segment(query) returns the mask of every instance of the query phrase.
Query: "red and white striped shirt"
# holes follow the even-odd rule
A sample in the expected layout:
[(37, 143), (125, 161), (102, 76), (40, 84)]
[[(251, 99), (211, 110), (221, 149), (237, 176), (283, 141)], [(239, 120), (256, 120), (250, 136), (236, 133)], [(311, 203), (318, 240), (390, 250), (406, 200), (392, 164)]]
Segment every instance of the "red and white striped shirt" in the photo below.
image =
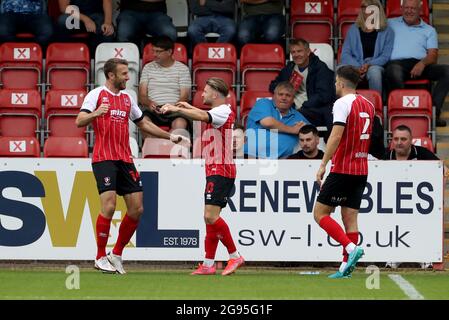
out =
[(333, 110), (334, 124), (338, 124), (345, 125), (343, 136), (332, 159), (332, 163), (331, 172), (355, 175), (368, 175), (368, 163), (367, 159), (371, 140), (372, 126), (375, 114), (375, 109), (371, 102), (370, 102), (362, 96), (357, 94), (349, 94), (339, 99), (334, 103)]
[(203, 154), (205, 154), (206, 167), (206, 176), (218, 175), (230, 178), (236, 178), (236, 168), (233, 157), (233, 152), (232, 148), (233, 144), (232, 137), (232, 133), (235, 115), (230, 106), (223, 104), (208, 111), (210, 119), (210, 123), (208, 123), (202, 137), (202, 144)]
[(140, 121), (143, 117), (142, 112), (136, 103), (128, 93), (123, 90), (116, 95), (104, 86), (101, 86), (91, 91), (87, 94), (81, 107), (81, 111), (92, 112), (103, 103), (109, 103), (109, 109), (108, 113), (94, 119), (92, 124), (95, 135), (95, 140), (92, 163), (110, 160), (121, 160), (128, 163), (133, 163), (132, 156), (129, 144), (129, 119), (136, 122)]

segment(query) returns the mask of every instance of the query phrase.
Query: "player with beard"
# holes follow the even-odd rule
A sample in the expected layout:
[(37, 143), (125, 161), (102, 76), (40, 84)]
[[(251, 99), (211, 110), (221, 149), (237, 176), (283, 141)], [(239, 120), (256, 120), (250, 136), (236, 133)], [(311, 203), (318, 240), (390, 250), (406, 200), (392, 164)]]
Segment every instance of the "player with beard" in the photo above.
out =
[(244, 259), (237, 250), (227, 224), (220, 216), (222, 208), (226, 207), (236, 176), (236, 168), (233, 158), (233, 148), (232, 131), (235, 118), (235, 114), (232, 110), (230, 105), (225, 102), (228, 95), (228, 88), (225, 82), (219, 78), (211, 78), (207, 80), (202, 96), (204, 104), (211, 106), (211, 110), (207, 111), (197, 108), (185, 102), (179, 102), (175, 105), (166, 104), (161, 109), (162, 114), (177, 112), (193, 120), (207, 122), (207, 127), (202, 136), (203, 152), (206, 164), (206, 180), (204, 218), (206, 226), (205, 249), (206, 253), (204, 261), (191, 275), (212, 275), (216, 274), (215, 261), (215, 255), (219, 240), (226, 246), (230, 257), (222, 275), (227, 275), (231, 274), (244, 263)]
[[(106, 84), (91, 91), (86, 96), (76, 120), (76, 126), (82, 127), (92, 124), (95, 135), (95, 141), (92, 158), (92, 166), (100, 196), (101, 210), (96, 222), (97, 254), (94, 267), (104, 272), (126, 274), (122, 264), (122, 253), (138, 226), (139, 219), (143, 211), (143, 203), (142, 186), (139, 175), (134, 165), (129, 145), (129, 118), (143, 131), (157, 137), (167, 139), (177, 143), (185, 139), (181, 136), (171, 134), (161, 129), (145, 118), (137, 104), (125, 90), (126, 83), (129, 79), (128, 62), (122, 59), (113, 58), (105, 62), (104, 69)], [(111, 253), (106, 255), (106, 247), (108, 240), (111, 221), (115, 211), (117, 194), (123, 196), (127, 207), (127, 212), (120, 225), (118, 239)]]

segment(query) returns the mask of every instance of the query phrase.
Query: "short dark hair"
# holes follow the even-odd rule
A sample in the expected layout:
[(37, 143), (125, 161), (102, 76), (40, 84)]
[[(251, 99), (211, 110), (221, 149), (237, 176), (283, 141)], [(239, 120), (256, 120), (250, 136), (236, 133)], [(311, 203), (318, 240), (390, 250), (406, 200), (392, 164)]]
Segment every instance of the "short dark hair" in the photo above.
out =
[(306, 40), (302, 38), (299, 38), (295, 39), (291, 39), (289, 42), (289, 47), (293, 46), (294, 45), (302, 45), (306, 48), (310, 48), (309, 42)]
[(410, 135), (412, 135), (412, 131), (411, 130), (408, 126), (404, 125), (400, 125), (396, 127), (393, 131), (399, 130), (400, 131), (408, 131)]
[(121, 64), (124, 65), (128, 65), (128, 61), (124, 59), (116, 58), (112, 58), (108, 60), (105, 62), (103, 69), (106, 79), (110, 79), (109, 78), (108, 74), (112, 72), (114, 74), (116, 73), (117, 65)]
[(166, 36), (159, 36), (154, 40), (153, 45), (155, 47), (161, 48), (165, 50), (167, 50), (171, 49), (173, 53), (175, 44), (174, 42), (170, 37)]
[(360, 74), (359, 70), (355, 67), (350, 65), (346, 65), (339, 67), (336, 72), (336, 75), (340, 78), (345, 79), (346, 81), (350, 83), (351, 87), (354, 89), (356, 88), (360, 80)]
[(206, 83), (208, 85), (214, 90), (218, 92), (225, 97), (227, 97), (229, 92), (229, 91), (228, 87), (226, 83), (223, 79), (216, 77), (212, 77), (207, 80)]
[(307, 134), (311, 132), (314, 134), (312, 135), (318, 136), (319, 134), (317, 129), (314, 125), (308, 124), (307, 124), (302, 127), (301, 128), (299, 131), (300, 134)]
[(240, 130), (245, 131), (245, 128), (240, 122), (236, 121), (235, 121), (233, 126), (233, 130), (242, 129)]

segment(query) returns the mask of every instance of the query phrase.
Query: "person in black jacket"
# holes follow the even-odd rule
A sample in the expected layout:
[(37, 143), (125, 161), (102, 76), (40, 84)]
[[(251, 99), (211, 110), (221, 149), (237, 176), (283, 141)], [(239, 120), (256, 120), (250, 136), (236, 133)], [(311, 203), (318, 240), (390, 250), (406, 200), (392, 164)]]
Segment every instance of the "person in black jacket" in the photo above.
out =
[(290, 81), (296, 89), (295, 99), (296, 109), (302, 113), (314, 126), (327, 126), (329, 134), (332, 126), (332, 107), (336, 98), (334, 82), (335, 82), (334, 73), (310, 50), (309, 43), (303, 39), (292, 39), (289, 44), (290, 52), (292, 59), (281, 71), (279, 75), (272, 81), (269, 87), (270, 92), (274, 92), (274, 89), (279, 82), (286, 81)]

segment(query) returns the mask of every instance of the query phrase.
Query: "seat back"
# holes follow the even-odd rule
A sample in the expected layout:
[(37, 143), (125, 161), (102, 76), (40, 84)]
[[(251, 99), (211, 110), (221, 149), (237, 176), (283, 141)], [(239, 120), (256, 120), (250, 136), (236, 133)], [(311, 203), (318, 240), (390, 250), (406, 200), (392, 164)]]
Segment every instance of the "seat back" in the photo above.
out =
[(427, 136), (422, 136), (424, 137), (415, 137), (412, 139), (412, 143), (415, 145), (424, 147), (428, 149), (429, 151), (434, 152), (434, 146), (431, 138)]
[(335, 65), (335, 58), (334, 51), (331, 45), (330, 45), (326, 43), (310, 43), (310, 48), (313, 53), (318, 56), (321, 61), (325, 62), (329, 69), (333, 71), (334, 71)]
[(333, 1), (323, 0), (292, 0), (290, 12), (291, 32), (293, 38), (302, 38), (310, 42), (323, 43), (332, 44), (333, 36), (334, 12)]
[(383, 124), (384, 120), (384, 116), (382, 98), (379, 93), (375, 90), (363, 89), (359, 89), (358, 88), (357, 93), (362, 95), (373, 104), (375, 108), (375, 111), (376, 117), (377, 115)]
[(86, 131), (85, 127), (78, 128), (75, 123), (75, 120), (86, 95), (85, 90), (51, 90), (46, 94), (45, 106), (46, 132), (48, 136), (69, 137), (74, 137), (85, 138)]
[(51, 89), (81, 89), (88, 90), (90, 79), (90, 58), (89, 49), (85, 43), (53, 43), (48, 46), (46, 57), (47, 68), (47, 87)]
[(338, 1), (337, 10), (337, 16), (338, 36), (341, 41), (345, 39), (346, 34), (350, 27), (355, 21), (358, 15), (360, 10), (361, 0), (345, 0), (343, 1)]
[[(387, 18), (392, 18), (402, 16), (402, 12), (401, 8), (403, 0), (388, 0), (386, 3), (386, 12)], [(421, 0), (421, 6), (420, 17), (427, 23), (431, 22), (430, 21), (430, 11), (429, 4), (427, 0)]]
[[(173, 58), (177, 61), (184, 63), (186, 65), (188, 65), (188, 59), (187, 50), (185, 46), (181, 43), (175, 43), (174, 51), (173, 54)], [(154, 55), (152, 49), (152, 44), (148, 43), (144, 48), (142, 62), (142, 67), (143, 67), (148, 63), (154, 60)]]
[(13, 137), (24, 136), (33, 137), (39, 135), (41, 112), (41, 95), (37, 90), (17, 89), (6, 89), (0, 91), (0, 135)]
[(272, 98), (273, 94), (271, 92), (267, 91), (248, 91), (244, 92), (241, 98), (240, 105), (240, 118), (239, 118), (246, 128), (246, 120), (249, 113), (252, 108), (255, 104), (258, 99), (265, 98)]
[(153, 138), (146, 138), (142, 147), (142, 157), (145, 158), (190, 158), (190, 152), (189, 148), (181, 144), (176, 144), (170, 141), (165, 139)]
[(88, 158), (88, 147), (87, 143), (85, 139), (81, 137), (50, 137), (46, 139), (44, 146), (44, 157), (49, 157), (72, 158)]
[(86, 95), (85, 91), (81, 89), (82, 90), (51, 90), (47, 92), (45, 99), (45, 118), (52, 114), (78, 114), (83, 102)]
[(230, 88), (235, 85), (236, 80), (237, 60), (237, 54), (234, 45), (229, 43), (198, 43), (194, 49), (192, 62), (193, 82), (196, 90), (203, 90), (203, 89), (208, 78), (213, 77), (218, 77), (223, 79)]
[(126, 88), (137, 92), (139, 81), (140, 59), (138, 47), (132, 43), (119, 43), (102, 43), (97, 46), (95, 56), (95, 86), (104, 85), (106, 79), (103, 68), (105, 62), (111, 58), (116, 58), (125, 59), (128, 61), (129, 75), (130, 79), (127, 83)]
[(4, 89), (10, 88), (19, 89), (41, 89), (42, 57), (42, 50), (38, 43), (18, 43), (8, 42), (0, 45), (0, 86)]
[(0, 157), (40, 157), (40, 145), (38, 141), (35, 137), (26, 136), (22, 136), (10, 137), (0, 136)]
[(398, 89), (391, 92), (388, 99), (387, 111), (389, 127), (388, 127), (390, 132), (396, 128), (399, 125), (403, 124), (408, 126), (412, 131), (412, 137), (427, 136), (432, 133), (433, 127), (432, 122), (434, 117), (434, 113), (431, 96), (428, 91), (420, 89)]
[(278, 75), (280, 71), (285, 65), (285, 54), (283, 48), (277, 44), (247, 44), (243, 46), (240, 57), (240, 69), (242, 73), (242, 84), (243, 90), (260, 91), (267, 90), (271, 81)]

